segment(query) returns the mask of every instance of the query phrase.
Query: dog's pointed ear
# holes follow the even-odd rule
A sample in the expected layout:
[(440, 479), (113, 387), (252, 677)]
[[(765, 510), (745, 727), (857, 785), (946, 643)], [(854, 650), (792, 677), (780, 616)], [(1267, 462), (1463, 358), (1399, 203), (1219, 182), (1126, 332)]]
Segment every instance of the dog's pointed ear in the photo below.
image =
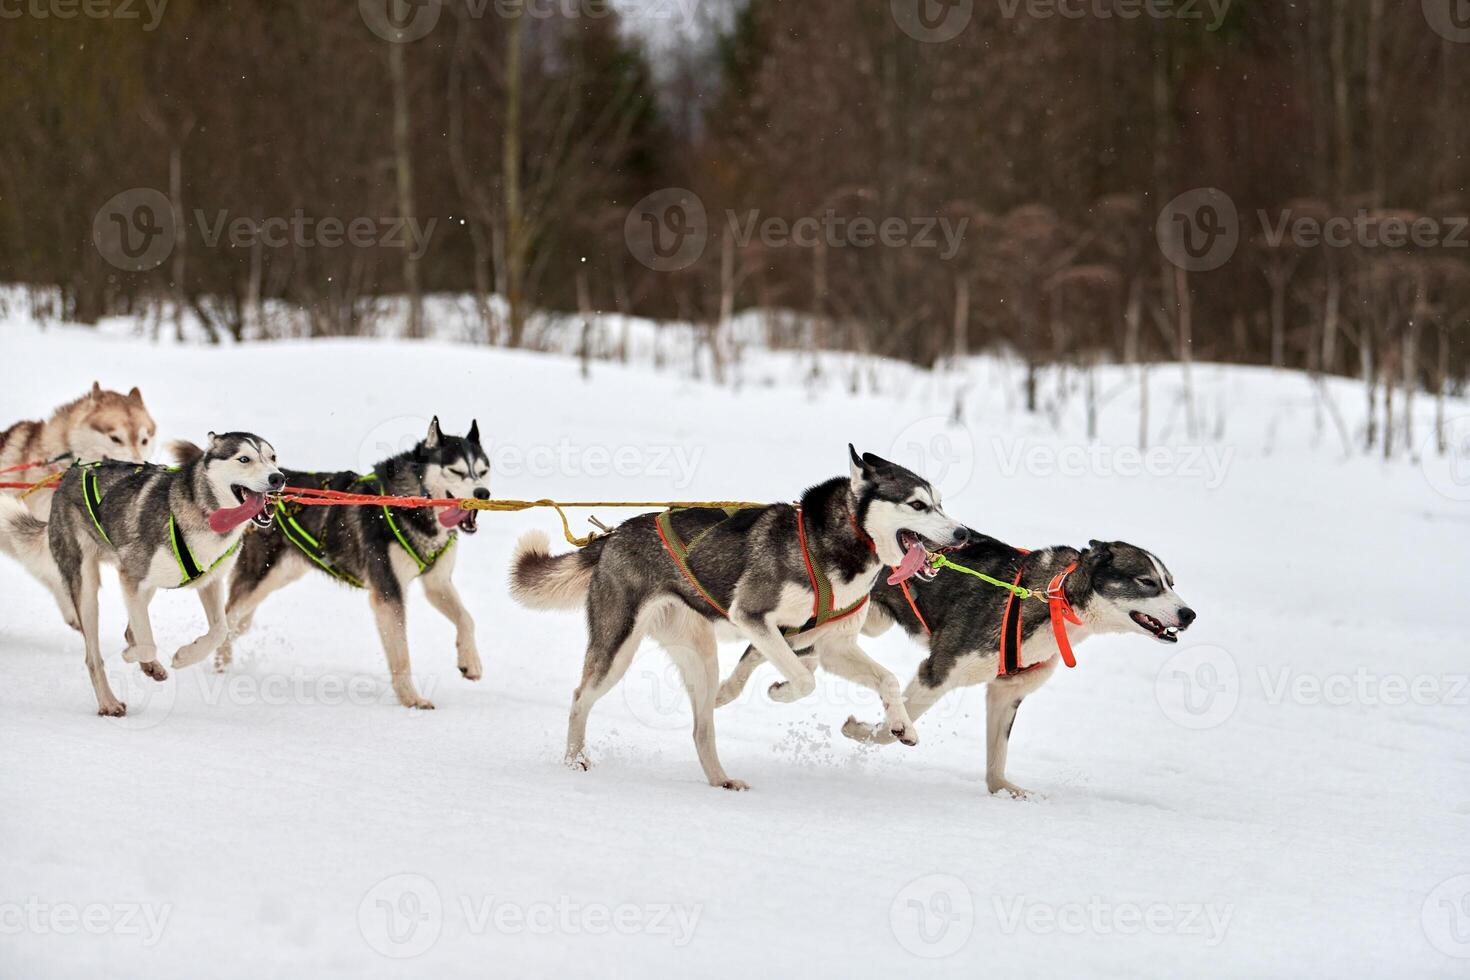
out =
[(127, 399), (131, 402), (141, 406), (143, 403), (141, 393), (139, 388), (135, 386), (128, 392)]
[(481, 440), (477, 420), (473, 420), (467, 435), (467, 441), (473, 445), (479, 447), (481, 446)]
[(99, 381), (94, 380), (88, 396), (92, 400), (97, 400), (103, 393)]
[(219, 440), (219, 437), (215, 432), (211, 431), (207, 433), (207, 447), (210, 451), (214, 449)]
[(435, 416), (431, 420), (426, 437), (423, 441), (423, 447), (427, 449), (433, 449), (438, 447), (441, 441), (442, 435), (438, 418)]
[(867, 468), (863, 458), (857, 452), (854, 446), (850, 442), (848, 446), (850, 455), (850, 479), (854, 485), (861, 483), (865, 478), (867, 474)]
[(1093, 538), (1089, 543), (1088, 549), (1084, 553), (1083, 558), (1095, 565), (1101, 565), (1109, 563), (1112, 557), (1112, 551), (1110, 543), (1098, 540)]
[(899, 468), (897, 465), (883, 458), (871, 453), (864, 453), (862, 459), (869, 471), (888, 470)]

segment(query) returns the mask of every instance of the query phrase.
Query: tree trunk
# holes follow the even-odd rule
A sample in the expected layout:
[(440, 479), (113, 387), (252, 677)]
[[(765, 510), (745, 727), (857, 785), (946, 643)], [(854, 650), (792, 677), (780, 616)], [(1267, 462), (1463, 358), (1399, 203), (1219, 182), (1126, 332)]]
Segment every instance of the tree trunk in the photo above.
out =
[(510, 24), (507, 32), (505, 77), (506, 81), (505, 129), (503, 137), (503, 172), (506, 222), (505, 245), (506, 298), (509, 308), (509, 330), (508, 345), (513, 348), (522, 347), (527, 314), (524, 294), (528, 248), (521, 180), (521, 125), (523, 94), (522, 59), (525, 13), (518, 8), (509, 16)]
[[(393, 104), (393, 144), (399, 217), (408, 224), (415, 220), (414, 186), (411, 154), (410, 113), (405, 64), (406, 44), (389, 42), (388, 60)], [(424, 335), (422, 294), (417, 257), (413, 249), (406, 246), (402, 248), (402, 269), (403, 283), (408, 303), (408, 313), (405, 335), (410, 339), (421, 339)]]

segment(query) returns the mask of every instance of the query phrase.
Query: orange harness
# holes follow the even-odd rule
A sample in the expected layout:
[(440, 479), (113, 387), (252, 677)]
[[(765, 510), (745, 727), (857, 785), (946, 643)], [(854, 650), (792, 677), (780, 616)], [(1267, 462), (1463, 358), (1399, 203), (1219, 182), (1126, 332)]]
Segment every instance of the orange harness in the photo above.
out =
[[(1065, 579), (1076, 568), (1078, 563), (1074, 562), (1052, 578), (1044, 594), (1048, 607), (1053, 634), (1061, 657), (1068, 668), (1075, 668), (1076, 661), (1067, 633), (1066, 624), (1081, 625), (1081, 621), (1065, 595)], [(997, 676), (1013, 676), (1045, 666), (1051, 658), (1026, 666), (1019, 665), (1022, 636), (1022, 608), (1017, 591), (1010, 591), (1004, 613)], [(906, 581), (900, 583), (904, 596), (926, 634), (932, 634), (932, 630), (919, 608), (916, 600)], [(1018, 590), (1024, 571), (1024, 566), (1017, 571), (1013, 584)], [(1022, 549), (1022, 555), (1030, 553)]]

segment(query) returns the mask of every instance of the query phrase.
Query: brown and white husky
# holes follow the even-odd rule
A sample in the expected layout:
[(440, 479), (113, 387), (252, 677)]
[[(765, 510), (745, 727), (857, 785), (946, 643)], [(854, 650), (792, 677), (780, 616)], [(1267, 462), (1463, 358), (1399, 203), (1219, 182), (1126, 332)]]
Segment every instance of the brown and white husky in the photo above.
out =
[[(35, 462), (56, 462), (56, 466), (43, 466), (4, 474), (0, 482), (33, 482), (74, 461), (88, 462), (106, 459), (144, 463), (149, 457), (155, 444), (156, 424), (144, 405), (140, 390), (134, 386), (126, 395), (103, 389), (95, 381), (89, 393), (57, 408), (46, 421), (25, 421), (17, 423), (0, 433), (0, 470)], [(44, 491), (26, 496), (27, 507), (38, 519), (45, 520), (49, 517), (51, 493)]]

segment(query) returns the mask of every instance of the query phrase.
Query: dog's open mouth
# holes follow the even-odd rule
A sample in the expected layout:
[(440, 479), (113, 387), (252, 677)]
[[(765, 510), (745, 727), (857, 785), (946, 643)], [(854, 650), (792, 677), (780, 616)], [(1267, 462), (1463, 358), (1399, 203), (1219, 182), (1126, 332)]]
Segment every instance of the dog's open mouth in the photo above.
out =
[(1167, 626), (1157, 619), (1139, 611), (1132, 611), (1129, 616), (1136, 624), (1162, 642), (1171, 643), (1177, 643), (1182, 628), (1178, 626)]
[(907, 529), (900, 529), (896, 535), (898, 546), (904, 555), (887, 580), (889, 585), (897, 585), (917, 575), (923, 579), (929, 580), (934, 578), (938, 570), (931, 562), (932, 556), (940, 550), (919, 533)]
[(477, 532), (477, 510), (468, 510), (453, 506), (441, 510), (437, 518), (443, 527), (457, 529), (467, 534), (473, 534)]
[(274, 491), (256, 491), (239, 484), (231, 484), (230, 491), (237, 501), (237, 506), (218, 510), (209, 515), (210, 528), (217, 533), (225, 534), (248, 521), (262, 528), (269, 527), (273, 521), (275, 505), (280, 495)]

